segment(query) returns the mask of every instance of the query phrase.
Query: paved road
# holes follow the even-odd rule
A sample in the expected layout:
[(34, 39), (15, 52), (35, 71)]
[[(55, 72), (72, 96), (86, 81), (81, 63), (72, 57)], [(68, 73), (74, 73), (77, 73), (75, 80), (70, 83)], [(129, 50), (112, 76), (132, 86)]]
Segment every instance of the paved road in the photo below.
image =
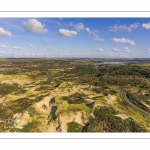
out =
[(121, 89), (121, 91), (123, 94), (125, 101), (130, 105), (136, 109), (150, 116), (150, 113), (140, 108), (134, 104), (129, 100), (127, 96), (127, 92), (125, 90)]

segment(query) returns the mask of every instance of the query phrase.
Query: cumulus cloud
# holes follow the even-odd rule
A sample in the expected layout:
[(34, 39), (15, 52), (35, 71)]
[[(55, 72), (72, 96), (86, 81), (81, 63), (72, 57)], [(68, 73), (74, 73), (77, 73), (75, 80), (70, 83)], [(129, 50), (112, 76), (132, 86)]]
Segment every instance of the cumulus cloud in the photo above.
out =
[(100, 32), (97, 30), (90, 30), (89, 28), (85, 28), (86, 31), (91, 34), (95, 36), (97, 36), (97, 32)]
[(103, 41), (104, 39), (99, 37), (97, 34), (93, 39), (93, 40), (98, 41)]
[(58, 35), (71, 37), (78, 34), (77, 33), (76, 31), (72, 31), (64, 29), (59, 29), (59, 31), (57, 33)]
[(129, 53), (131, 52), (128, 47), (122, 47), (122, 52)]
[(90, 34), (94, 36), (93, 40), (98, 41), (103, 41), (104, 39), (99, 37), (97, 34), (97, 32), (100, 32), (97, 30), (90, 30), (90, 28), (85, 28), (83, 23), (79, 23), (75, 25), (74, 24), (75, 29), (79, 32), (79, 31), (84, 30), (88, 32)]
[(135, 42), (128, 39), (123, 38), (119, 39), (118, 38), (114, 38), (110, 40), (112, 42), (121, 43), (129, 45), (135, 45)]
[(144, 23), (143, 22), (142, 27), (146, 29), (150, 29), (150, 23)]
[(74, 26), (77, 31), (79, 31), (84, 30), (84, 24), (83, 23), (79, 23), (75, 25)]
[(7, 46), (5, 45), (0, 45), (1, 48), (7, 48)]
[(112, 50), (113, 52), (117, 52), (119, 51), (115, 48), (113, 48)]
[(0, 36), (5, 37), (11, 37), (12, 36), (11, 32), (8, 31), (3, 29), (4, 28), (0, 28)]
[(99, 37), (97, 34), (97, 32), (100, 32), (97, 30), (93, 30), (93, 31), (88, 28), (85, 28), (86, 31), (91, 34), (94, 35), (94, 36), (93, 40), (98, 41), (104, 41), (104, 39)]
[(91, 33), (91, 30), (89, 28), (85, 28), (85, 30), (89, 33)]
[(37, 20), (35, 19), (30, 19), (26, 21), (23, 23), (23, 25), (24, 27), (27, 32), (41, 33), (44, 34), (48, 32), (48, 30), (44, 27), (46, 26)]
[(19, 47), (13, 46), (12, 48), (16, 50), (21, 50), (21, 47)]
[(139, 23), (132, 23), (134, 24), (130, 24), (129, 26), (124, 25), (120, 25), (116, 24), (112, 26), (109, 26), (109, 31), (115, 32), (118, 31), (124, 31), (131, 32), (133, 30), (138, 28), (139, 27)]
[(100, 48), (97, 48), (97, 52), (104, 52), (104, 49)]

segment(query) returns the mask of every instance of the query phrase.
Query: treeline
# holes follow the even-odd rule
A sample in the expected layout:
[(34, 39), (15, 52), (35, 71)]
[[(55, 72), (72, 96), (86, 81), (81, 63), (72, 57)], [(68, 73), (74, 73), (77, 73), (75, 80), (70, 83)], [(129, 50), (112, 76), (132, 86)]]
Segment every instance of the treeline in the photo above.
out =
[(81, 66), (77, 66), (74, 68), (73, 69), (64, 71), (64, 73), (71, 74), (75, 74), (76, 78), (67, 79), (69, 80), (73, 80), (81, 84), (88, 84), (96, 86), (109, 85), (113, 85), (124, 86), (128, 85), (135, 86), (143, 86), (145, 87), (149, 84), (143, 79), (145, 78), (149, 78), (150, 76), (150, 70), (144, 69), (140, 67), (133, 66), (117, 65), (110, 65), (112, 66), (106, 65), (101, 66), (87, 65), (79, 65)]
[(103, 76), (97, 80), (94, 80), (90, 83), (93, 85), (98, 86), (110, 84), (111, 85), (126, 86), (126, 85), (137, 86), (141, 86), (145, 85), (146, 87), (147, 83), (148, 82), (143, 81), (143, 79), (138, 77), (134, 78), (136, 77), (121, 76)]
[(127, 65), (129, 66), (123, 65), (119, 65), (114, 66), (101, 66), (98, 71), (97, 76), (106, 76), (104, 75), (113, 76), (120, 76), (118, 75), (122, 76), (121, 75), (125, 76), (130, 75), (143, 76), (147, 78), (150, 78), (150, 70), (137, 66), (131, 66)]
[(132, 118), (128, 118), (123, 120), (123, 119), (117, 116), (114, 116), (118, 114), (118, 112), (114, 110), (114, 109), (110, 107), (102, 106), (103, 107), (99, 107), (94, 110), (94, 117), (92, 117), (90, 118), (88, 123), (84, 126), (82, 126), (79, 124), (75, 122), (72, 122), (68, 123), (68, 132), (147, 132), (147, 130), (143, 127), (137, 124)]
[(123, 120), (123, 119), (117, 116), (114, 116), (118, 113), (113, 108), (104, 106), (103, 107), (99, 107), (94, 110), (94, 114), (95, 118), (91, 118), (88, 124), (83, 128), (83, 132), (146, 132), (146, 129), (143, 127), (142, 127), (136, 123), (134, 121), (132, 118), (128, 118)]
[(93, 65), (81, 65), (77, 66), (74, 68), (70, 70), (65, 71), (66, 73), (80, 75), (94, 74), (95, 74), (97, 70), (95, 69)]

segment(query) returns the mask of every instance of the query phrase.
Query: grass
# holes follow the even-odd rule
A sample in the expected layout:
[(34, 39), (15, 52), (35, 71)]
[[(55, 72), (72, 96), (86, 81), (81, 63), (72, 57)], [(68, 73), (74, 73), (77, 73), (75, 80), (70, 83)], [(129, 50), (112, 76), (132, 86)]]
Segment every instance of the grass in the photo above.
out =
[(85, 104), (87, 103), (83, 104), (85, 103), (77, 104), (68, 104), (66, 100), (65, 102), (61, 97), (57, 97), (55, 98), (56, 100), (56, 105), (58, 106), (57, 109), (56, 114), (55, 112), (56, 116), (58, 116), (63, 113), (64, 114), (72, 112), (83, 111), (85, 111), (87, 115), (91, 112), (91, 109)]
[(40, 115), (40, 114), (36, 109), (35, 107), (29, 107), (27, 110), (30, 116), (32, 117)]
[(10, 61), (8, 59), (4, 58), (0, 58), (0, 61)]
[(81, 111), (85, 111), (87, 115), (89, 115), (91, 111), (91, 109), (87, 106), (85, 105), (87, 104), (82, 104), (84, 103), (80, 104), (70, 104), (68, 108), (68, 111), (74, 111), (72, 112)]
[(62, 99), (67, 101), (69, 104), (75, 104), (86, 103), (86, 100), (84, 99), (86, 96), (86, 95), (82, 93), (76, 93), (78, 92), (74, 93), (73, 95), (67, 96), (63, 96)]
[[(62, 117), (66, 115), (71, 114), (74, 112), (81, 112), (86, 114), (87, 119), (93, 110), (97, 106), (111, 106), (121, 114), (133, 118), (135, 122), (146, 127), (150, 130), (149, 126), (150, 122), (150, 118), (137, 110), (128, 105), (123, 99), (119, 90), (119, 85), (115, 82), (120, 79), (123, 83), (121, 86), (125, 85), (127, 87), (121, 87), (124, 89), (133, 93), (138, 93), (141, 89), (144, 90), (149, 89), (150, 80), (141, 76), (128, 76), (125, 78), (132, 80), (134, 78), (141, 81), (142, 83), (137, 82), (136, 86), (131, 86), (130, 82), (124, 85), (124, 76), (118, 79), (113, 76), (106, 76), (106, 78), (96, 77), (95, 78), (95, 74), (99, 66), (96, 68), (92, 66), (94, 62), (79, 59), (77, 60), (67, 60), (63, 59), (53, 60), (49, 59), (45, 61), (43, 60), (38, 60), (38, 63), (31, 60), (26, 64), (30, 66), (23, 70), (19, 68), (20, 62), (16, 63), (17, 67), (7, 68), (2, 68), (0, 76), (0, 86), (3, 82), (7, 84), (5, 92), (4, 99), (6, 96), (6, 105), (0, 104), (0, 118), (14, 117), (12, 116), (16, 113), (24, 114), (27, 110), (31, 118), (32, 122), (28, 122), (21, 131), (24, 132), (38, 132), (42, 131), (41, 123), (46, 122), (47, 117), (42, 116), (42, 112), (33, 107), (35, 103), (41, 100), (47, 95), (54, 95), (56, 101), (55, 103), (57, 107), (56, 116), (58, 117)], [(80, 125), (75, 122), (69, 122), (70, 129), (75, 126), (75, 132), (80, 130)], [(150, 68), (150, 63), (143, 63), (139, 64), (133, 64), (139, 66), (144, 70), (145, 66)], [(105, 99), (108, 94), (116, 96), (116, 100), (111, 101)], [(43, 77), (42, 73), (45, 68), (49, 70), (48, 77)], [(42, 108), (50, 110), (50, 106), (43, 105)], [(107, 80), (107, 77), (110, 79), (110, 83), (104, 83), (104, 80)], [(37, 65), (37, 68), (32, 68), (32, 63)], [(69, 66), (70, 70), (66, 66), (71, 62), (71, 64), (74, 64)], [(60, 66), (61, 64), (64, 70), (60, 70), (61, 68)], [(145, 80), (149, 84), (145, 86)], [(101, 72), (101, 69), (105, 69), (101, 67), (99, 71)], [(13, 86), (13, 83), (16, 83), (16, 86)], [(3, 86), (0, 91), (4, 90)], [(40, 65), (44, 65), (44, 69)], [(96, 85), (93, 83), (99, 83)], [(8, 92), (7, 88), (10, 89)], [(111, 83), (114, 82), (114, 85)], [(74, 72), (72, 71), (74, 68)], [(144, 86), (142, 89), (142, 85)], [(37, 117), (41, 116), (41, 118)]]
[[(135, 122), (141, 125), (147, 127), (145, 128), (149, 127), (150, 121), (150, 117), (147, 115), (146, 115), (139, 111), (135, 109), (126, 103), (123, 98), (121, 94), (121, 98), (117, 98), (116, 101), (118, 103), (112, 104), (112, 107), (117, 108), (118, 111), (124, 114), (129, 117), (133, 118)], [(150, 127), (149, 130), (150, 132)]]
[(6, 100), (7, 102), (10, 101), (14, 101), (18, 99), (25, 98), (35, 97), (36, 96), (42, 92), (38, 91), (29, 91), (31, 90), (24, 92), (26, 93), (17, 94), (17, 96), (14, 92), (14, 94), (9, 94), (6, 96)]
[(89, 61), (85, 60), (75, 60), (74, 63), (78, 65), (94, 65), (94, 62)]
[(150, 67), (150, 63), (139, 63), (135, 64), (131, 64), (134, 66), (139, 66)]
[(21, 132), (40, 132), (38, 128), (38, 127), (41, 123), (35, 120), (31, 122), (30, 122), (22, 127), (24, 128), (19, 131)]
[(26, 76), (24, 75), (6, 75), (0, 74), (0, 83), (4, 82), (15, 83), (15, 82), (19, 84), (27, 84), (32, 82), (32, 80)]
[(69, 105), (67, 102), (60, 99), (56, 98), (56, 103), (58, 107), (57, 106), (57, 110), (55, 114), (57, 115), (55, 116), (58, 116), (62, 113), (67, 112), (65, 113), (69, 113), (68, 109)]

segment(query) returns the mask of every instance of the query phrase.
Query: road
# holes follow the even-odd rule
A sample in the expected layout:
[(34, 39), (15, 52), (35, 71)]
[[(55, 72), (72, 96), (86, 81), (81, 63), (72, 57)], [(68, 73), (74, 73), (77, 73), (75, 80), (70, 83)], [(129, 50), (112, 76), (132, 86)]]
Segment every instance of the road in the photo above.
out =
[(150, 113), (140, 108), (134, 104), (129, 100), (127, 96), (127, 92), (125, 90), (121, 89), (122, 94), (123, 92), (124, 99), (127, 103), (136, 109), (150, 116)]

